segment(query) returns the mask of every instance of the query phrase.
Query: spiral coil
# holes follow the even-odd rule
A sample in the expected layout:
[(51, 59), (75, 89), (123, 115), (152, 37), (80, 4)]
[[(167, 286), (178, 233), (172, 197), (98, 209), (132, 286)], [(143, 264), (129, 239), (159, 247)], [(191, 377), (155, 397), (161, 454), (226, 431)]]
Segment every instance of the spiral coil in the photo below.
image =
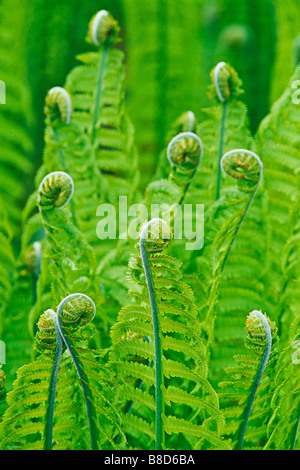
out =
[(155, 218), (144, 224), (141, 229), (140, 238), (140, 246), (142, 243), (147, 253), (158, 253), (163, 251), (169, 246), (172, 235), (170, 228), (166, 222), (163, 219)]
[(117, 21), (112, 17), (108, 11), (104, 10), (100, 10), (98, 13), (93, 16), (89, 25), (88, 33), (87, 38), (87, 42), (94, 45), (99, 46), (106, 44), (111, 44), (115, 42), (119, 33), (120, 29)]
[(66, 172), (57, 171), (49, 174), (43, 179), (39, 187), (38, 192), (38, 204), (39, 208), (43, 211), (47, 211), (51, 210), (55, 208), (62, 208), (69, 202), (72, 197), (74, 190), (74, 184), (72, 179)]
[(262, 175), (263, 171), (263, 165), (260, 159), (254, 152), (244, 149), (236, 149), (230, 151), (223, 155), (221, 162), (221, 167), (224, 172), (229, 176), (235, 179), (240, 180), (244, 180), (248, 182), (254, 183), (258, 183)]
[(239, 95), (244, 92), (241, 90), (242, 83), (233, 67), (228, 64), (224, 62), (219, 62), (216, 66), (211, 73), (211, 77), (213, 85), (213, 88), (219, 100), (224, 103), (230, 99)]
[(201, 139), (195, 134), (191, 132), (185, 132), (179, 134), (172, 139), (169, 144), (167, 150), (167, 157), (172, 166), (173, 170), (172, 177), (180, 184), (184, 183), (185, 184), (191, 181), (201, 160), (203, 152), (203, 147)]
[(69, 124), (71, 120), (72, 108), (72, 104), (70, 96), (68, 92), (64, 88), (56, 86), (50, 89), (46, 97), (45, 102), (45, 107), (44, 111), (49, 124), (58, 120), (66, 124)]

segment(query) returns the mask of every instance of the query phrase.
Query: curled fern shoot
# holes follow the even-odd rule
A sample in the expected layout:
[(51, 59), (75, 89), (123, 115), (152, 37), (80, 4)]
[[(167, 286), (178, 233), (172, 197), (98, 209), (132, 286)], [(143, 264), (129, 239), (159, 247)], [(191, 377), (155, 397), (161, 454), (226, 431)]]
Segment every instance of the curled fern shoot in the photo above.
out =
[(4, 397), (5, 393), (5, 375), (1, 367), (0, 368), (0, 400)]
[(57, 311), (57, 321), (60, 334), (70, 354), (78, 375), (84, 396), (88, 420), (90, 436), (91, 450), (98, 450), (98, 429), (95, 421), (96, 413), (92, 398), (92, 393), (89, 387), (89, 382), (76, 351), (72, 348), (72, 343), (68, 337), (68, 333), (75, 329), (88, 323), (94, 318), (96, 311), (94, 303), (88, 296), (79, 293), (75, 293), (64, 298), (59, 305)]
[(244, 438), (255, 397), (271, 353), (272, 343), (272, 332), (268, 321), (264, 315), (260, 311), (254, 310), (249, 315), (246, 324), (247, 331), (250, 337), (257, 337), (262, 338), (264, 335), (265, 347), (264, 352), (256, 375), (253, 382), (242, 422), (238, 431), (238, 435), (237, 450), (242, 450)]
[(244, 191), (252, 191), (251, 197), (250, 197), (245, 210), (235, 230), (229, 247), (224, 257), (222, 267), (222, 271), (224, 270), (229, 254), (242, 224), (255, 197), (263, 175), (263, 165), (259, 157), (254, 152), (243, 149), (236, 149), (228, 152), (221, 158), (220, 166), (224, 173), (232, 178), (236, 179), (238, 182), (242, 182), (243, 186), (242, 187)]
[(152, 315), (154, 339), (155, 359), (155, 393), (156, 415), (155, 431), (156, 437), (156, 450), (161, 450), (164, 439), (163, 421), (164, 405), (162, 392), (163, 382), (162, 359), (162, 350), (160, 334), (160, 328), (158, 314), (158, 308), (155, 293), (153, 279), (147, 255), (147, 252), (161, 252), (168, 246), (170, 239), (170, 230), (166, 223), (161, 219), (153, 219), (145, 224), (141, 231), (139, 246), (147, 284), (151, 311)]
[(62, 354), (62, 339), (59, 331), (56, 314), (53, 310), (49, 309), (40, 317), (38, 324), (38, 330), (36, 337), (36, 349), (44, 353), (51, 352), (55, 349), (54, 362), (51, 375), (49, 389), (49, 394), (45, 419), (44, 440), (44, 450), (52, 450), (53, 434), (53, 425), (55, 401), (58, 375)]
[(211, 76), (215, 93), (222, 104), (222, 114), (220, 130), (219, 147), (219, 161), (217, 175), (216, 198), (218, 200), (220, 196), (221, 180), (221, 172), (220, 163), (223, 153), (226, 120), (227, 108), (227, 103), (229, 99), (236, 95), (240, 94), (240, 87), (241, 83), (236, 73), (232, 67), (224, 62), (219, 62), (216, 66), (211, 72)]
[(197, 135), (192, 132), (184, 132), (175, 136), (170, 142), (167, 148), (167, 157), (172, 167), (171, 180), (174, 180), (179, 186), (183, 187), (182, 194), (180, 198), (179, 204), (182, 204), (185, 196), (194, 177), (201, 160), (203, 152), (203, 147), (201, 139)]
[(68, 92), (62, 87), (57, 86), (50, 89), (46, 98), (45, 103), (45, 111), (47, 123), (51, 123), (53, 125), (55, 122), (60, 121), (65, 124), (69, 124), (71, 120), (72, 109), (72, 105), (70, 96)]
[(49, 174), (43, 179), (39, 187), (38, 192), (38, 206), (42, 212), (51, 210), (57, 207), (62, 208), (71, 200), (73, 194), (74, 188), (73, 179), (66, 173), (61, 171), (57, 171)]
[(115, 42), (119, 29), (118, 24), (109, 13), (108, 11), (104, 10), (100, 10), (92, 19), (89, 26), (87, 41), (92, 44), (99, 46), (103, 44)]

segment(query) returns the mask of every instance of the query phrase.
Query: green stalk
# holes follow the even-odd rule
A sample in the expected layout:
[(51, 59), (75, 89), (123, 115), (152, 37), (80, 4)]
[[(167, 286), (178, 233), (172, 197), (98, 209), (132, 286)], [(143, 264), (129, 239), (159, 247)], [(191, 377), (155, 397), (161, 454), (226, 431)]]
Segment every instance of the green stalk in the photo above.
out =
[(220, 196), (221, 182), (221, 165), (220, 165), (223, 154), (224, 141), (225, 133), (225, 127), (227, 111), (227, 102), (225, 99), (222, 103), (222, 115), (220, 131), (219, 148), (218, 168), (217, 179), (216, 196), (216, 200), (218, 200)]
[(295, 448), (297, 441), (297, 437), (300, 424), (300, 407), (299, 405), (298, 417), (297, 421), (295, 425), (292, 437), (292, 441), (291, 450), (295, 450)]
[(54, 361), (54, 365), (52, 371), (50, 382), (48, 404), (46, 412), (46, 419), (44, 431), (44, 450), (52, 450), (53, 432), (53, 424), (54, 412), (57, 381), (58, 373), (60, 365), (62, 353), (62, 339), (59, 330), (57, 322), (57, 318), (56, 314), (53, 310), (49, 310), (52, 317), (55, 329), (56, 337), (56, 348)]
[(59, 330), (63, 340), (69, 352), (77, 372), (79, 378), (85, 401), (86, 409), (87, 413), (90, 437), (91, 450), (99, 450), (98, 444), (99, 438), (99, 434), (97, 426), (94, 417), (96, 416), (96, 412), (95, 408), (93, 404), (93, 398), (92, 393), (89, 387), (89, 383), (88, 378), (81, 364), (76, 352), (73, 348), (71, 343), (67, 337), (66, 333), (61, 321), (61, 315), (63, 308), (64, 304), (70, 300), (75, 298), (84, 294), (71, 294), (62, 300), (59, 306), (57, 311), (58, 325)]
[[(238, 225), (237, 226), (233, 236), (232, 240), (226, 253), (222, 264), (221, 272), (223, 272), (228, 258), (235, 241), (239, 231), (241, 227), (251, 205), (257, 193), (263, 174), (263, 166), (261, 161), (258, 156), (251, 152), (253, 156), (255, 156), (256, 159), (260, 167), (260, 172), (258, 181), (256, 186), (248, 202), (245, 210)], [(231, 153), (235, 152), (237, 150), (234, 150), (229, 152), (222, 157), (223, 158), (230, 154)], [(220, 170), (222, 165), (220, 161), (220, 166), (219, 164)]]
[(163, 394), (163, 381), (162, 358), (162, 348), (160, 334), (160, 328), (158, 315), (159, 313), (155, 293), (153, 279), (145, 247), (145, 240), (148, 229), (158, 219), (153, 219), (145, 225), (141, 233), (140, 240), (140, 251), (145, 274), (148, 291), (153, 323), (155, 358), (155, 392), (156, 412), (155, 429), (156, 439), (155, 450), (161, 450), (162, 448), (164, 439), (163, 418), (164, 411)]
[(104, 44), (103, 47), (100, 60), (98, 77), (97, 82), (97, 92), (96, 97), (94, 114), (93, 119), (93, 123), (91, 139), (92, 144), (94, 143), (96, 135), (96, 128), (98, 119), (101, 100), (102, 85), (103, 81), (104, 73), (107, 61), (109, 46), (108, 44)]
[(266, 335), (266, 344), (263, 356), (256, 375), (254, 379), (253, 383), (244, 414), (244, 418), (238, 431), (238, 442), (235, 450), (242, 450), (244, 438), (252, 408), (257, 391), (261, 381), (261, 379), (267, 364), (270, 356), (272, 345), (272, 336), (270, 327), (268, 322), (264, 315), (260, 311), (254, 310), (251, 314), (255, 314), (261, 321)]

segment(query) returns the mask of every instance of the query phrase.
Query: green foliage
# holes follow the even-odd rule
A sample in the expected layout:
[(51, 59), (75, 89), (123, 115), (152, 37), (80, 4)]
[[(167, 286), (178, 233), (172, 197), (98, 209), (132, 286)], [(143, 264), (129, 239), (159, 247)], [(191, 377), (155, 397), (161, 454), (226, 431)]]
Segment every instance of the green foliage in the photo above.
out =
[(220, 387), (223, 391), (219, 394), (221, 402), (221, 408), (223, 408), (227, 423), (226, 432), (235, 441), (239, 436), (241, 423), (243, 424), (247, 400), (252, 399), (253, 408), (250, 417), (245, 437), (245, 449), (258, 448), (262, 448), (266, 440), (266, 424), (270, 418), (270, 401), (274, 387), (273, 383), (274, 377), (274, 368), (271, 367), (274, 363), (276, 359), (276, 350), (274, 350), (274, 343), (277, 338), (277, 326), (267, 318), (267, 322), (270, 328), (270, 337), (272, 338), (273, 348), (270, 358), (268, 359), (266, 371), (263, 377), (257, 386), (259, 386), (257, 396), (251, 396), (254, 390), (255, 382), (262, 364), (262, 360), (268, 339), (266, 337), (266, 333), (262, 325), (261, 319), (251, 313), (248, 317), (246, 323), (246, 329), (247, 335), (245, 341), (245, 346), (249, 350), (249, 354), (240, 354), (235, 356), (237, 366), (226, 369), (230, 379), (219, 384)]
[[(1, 145), (0, 158), (0, 333), (6, 347), (6, 364), (0, 365), (0, 449), (137, 450), (298, 449), (300, 414), (299, 391), (299, 135), (300, 128), (297, 84), (300, 79), (296, 2), (201, 0), (102, 1), (100, 12), (94, 12), (93, 1), (13, 2), (13, 8), (4, 0), (0, 6), (0, 78), (7, 84), (7, 105), (1, 105), (0, 128)], [(125, 227), (118, 223), (126, 213), (119, 197), (132, 209)], [(180, 213), (190, 228), (177, 238)], [(187, 213), (186, 207), (204, 204), (204, 214)], [(136, 229), (137, 238), (125, 237), (128, 227)], [(293, 48), (294, 61), (282, 52)], [(278, 99), (269, 110), (269, 96)], [(289, 85), (285, 82), (297, 64)]]
[[(77, 358), (76, 365), (84, 371), (85, 386), (89, 389), (89, 400), (94, 412), (92, 418), (98, 432), (98, 440), (97, 445), (104, 449), (108, 444), (113, 445), (114, 432), (122, 433), (117, 412), (110, 401), (114, 396), (115, 390), (113, 377), (104, 362), (105, 351), (90, 350), (89, 343), (94, 331), (88, 323), (92, 318), (84, 297), (78, 298), (71, 296), (63, 307), (61, 314), (63, 329), (67, 336), (63, 336), (68, 348), (63, 354), (59, 365), (53, 427), (53, 449), (82, 449), (89, 448), (87, 422), (83, 405), (84, 399), (81, 390), (81, 384), (76, 375), (73, 360)], [(50, 399), (53, 392), (53, 383), (51, 379), (52, 370), (56, 365), (57, 356), (54, 357), (56, 335), (52, 318), (46, 312), (41, 317), (38, 323), (38, 331), (36, 337), (36, 345), (39, 355), (35, 361), (19, 369), (13, 390), (7, 396), (8, 408), (5, 413), (0, 432), (1, 448), (6, 449), (40, 450), (44, 448), (45, 437)]]
[[(202, 340), (192, 291), (181, 279), (180, 269), (182, 263), (171, 257), (160, 252), (164, 247), (158, 238), (151, 242), (146, 239), (149, 266), (151, 273), (158, 311), (158, 319), (161, 329), (159, 335), (161, 346), (163, 385), (161, 385), (164, 404), (163, 419), (166, 435), (166, 441), (163, 447), (181, 449), (191, 445), (195, 448), (227, 448), (226, 444), (220, 440), (219, 434), (224, 424), (219, 408), (217, 395), (207, 380), (208, 368), (206, 358), (206, 350)], [(146, 285), (146, 276), (140, 255), (136, 253), (129, 262), (130, 271), (129, 275), (133, 283), (132, 291), (133, 303), (121, 309), (117, 322), (111, 330), (112, 338), (111, 360), (112, 368), (116, 370), (123, 383), (120, 388), (120, 395), (124, 400), (124, 431), (127, 435), (130, 446), (137, 448), (145, 448), (156, 438), (152, 422), (155, 409), (154, 392), (154, 362), (153, 331), (150, 306)], [(130, 400), (135, 401), (129, 413), (125, 403)], [(135, 382), (142, 377), (144, 383), (138, 389)], [(143, 428), (143, 435), (136, 432)]]

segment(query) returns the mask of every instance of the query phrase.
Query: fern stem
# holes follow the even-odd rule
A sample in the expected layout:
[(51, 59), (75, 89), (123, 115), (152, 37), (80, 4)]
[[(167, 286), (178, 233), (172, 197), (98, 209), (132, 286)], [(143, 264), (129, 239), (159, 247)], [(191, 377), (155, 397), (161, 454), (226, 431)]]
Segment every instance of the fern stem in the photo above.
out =
[(293, 433), (292, 438), (291, 450), (295, 450), (296, 445), (297, 441), (298, 432), (300, 424), (300, 406), (299, 404), (298, 416), (297, 421), (295, 425)]
[(54, 412), (58, 373), (60, 365), (62, 353), (62, 340), (58, 326), (56, 313), (51, 309), (47, 311), (51, 314), (54, 324), (56, 336), (56, 348), (54, 361), (54, 365), (52, 370), (49, 389), (49, 393), (48, 404), (46, 412), (46, 419), (44, 431), (44, 450), (52, 450), (53, 432), (53, 424)]
[(84, 371), (76, 352), (73, 348), (71, 343), (67, 337), (66, 333), (61, 321), (61, 314), (63, 310), (64, 305), (70, 300), (80, 296), (88, 297), (83, 294), (71, 294), (62, 300), (58, 307), (57, 311), (58, 325), (60, 333), (65, 344), (69, 352), (77, 372), (79, 378), (85, 401), (86, 409), (87, 413), (90, 436), (91, 450), (99, 450), (98, 444), (99, 436), (98, 429), (94, 417), (96, 417), (96, 412), (95, 408), (93, 404), (93, 399), (92, 394), (88, 385), (89, 383), (88, 379)]
[(143, 227), (140, 237), (140, 251), (147, 284), (151, 311), (152, 315), (154, 339), (155, 359), (155, 391), (156, 413), (155, 429), (156, 439), (155, 450), (161, 450), (162, 448), (164, 439), (163, 418), (164, 409), (163, 398), (163, 381), (162, 358), (162, 348), (160, 334), (160, 328), (158, 314), (158, 309), (154, 287), (153, 279), (145, 246), (145, 240), (149, 227), (155, 222), (159, 221), (161, 219), (153, 219)]
[(268, 322), (264, 315), (260, 312), (256, 310), (250, 313), (256, 315), (261, 321), (265, 332), (266, 338), (266, 343), (264, 352), (256, 375), (253, 382), (250, 395), (249, 396), (246, 408), (244, 413), (244, 417), (240, 427), (238, 431), (238, 441), (236, 449), (241, 451), (243, 447), (244, 438), (252, 408), (258, 388), (260, 384), (261, 380), (270, 356), (272, 345), (272, 336), (270, 327)]
[[(63, 171), (66, 172), (67, 170), (65, 162), (65, 160), (63, 152), (60, 146), (60, 145), (57, 146), (58, 150), (60, 161), (61, 166)], [(72, 198), (71, 197), (70, 204), (70, 208), (73, 225), (77, 227), (76, 217), (75, 216), (74, 203)], [(53, 128), (53, 132), (54, 138), (56, 143), (59, 144), (61, 143), (59, 137), (59, 135), (56, 128), (54, 126)]]
[(220, 196), (221, 182), (221, 159), (223, 155), (224, 140), (225, 134), (225, 127), (227, 112), (227, 102), (225, 99), (222, 103), (222, 115), (220, 131), (219, 148), (218, 169), (217, 177), (216, 196), (216, 200), (218, 200)]

